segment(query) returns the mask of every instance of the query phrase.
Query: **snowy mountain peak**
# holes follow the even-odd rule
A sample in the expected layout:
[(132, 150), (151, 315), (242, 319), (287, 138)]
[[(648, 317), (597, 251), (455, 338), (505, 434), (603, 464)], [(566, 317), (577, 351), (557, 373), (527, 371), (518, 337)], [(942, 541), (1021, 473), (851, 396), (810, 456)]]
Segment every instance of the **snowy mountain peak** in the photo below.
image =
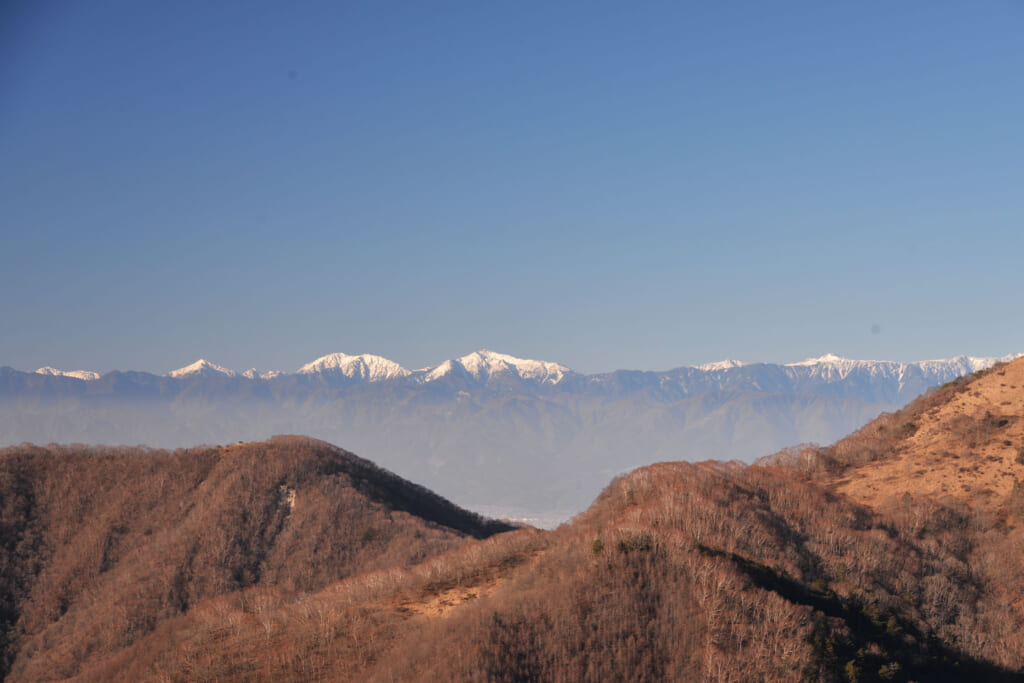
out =
[[(691, 383), (698, 374), (704, 376), (701, 382), (717, 386), (761, 376), (759, 366), (765, 366), (765, 372), (775, 373), (780, 370), (794, 382), (821, 382), (828, 384), (842, 381), (852, 375), (875, 379), (889, 378), (897, 382), (900, 391), (925, 388), (920, 377), (932, 378), (938, 383), (990, 367), (993, 363), (1011, 361), (1024, 354), (1013, 354), (998, 358), (963, 356), (952, 358), (911, 362), (848, 359), (831, 353), (784, 365), (761, 363), (754, 365), (735, 360), (726, 360), (689, 367), (686, 376)], [(323, 356), (301, 367), (296, 373), (300, 375), (345, 378), (341, 385), (376, 382), (409, 377), (415, 383), (431, 382), (447, 376), (460, 377), (474, 384), (486, 385), (493, 380), (501, 383), (518, 379), (534, 385), (560, 385), (568, 375), (575, 375), (571, 369), (558, 363), (521, 358), (484, 349), (412, 372), (391, 360), (371, 354), (351, 355), (336, 353)], [(252, 380), (272, 380), (290, 375), (277, 371), (262, 372), (252, 369), (239, 373), (201, 359), (189, 365), (165, 374), (169, 378), (242, 377)], [(68, 377), (86, 381), (100, 379), (100, 373), (82, 370), (66, 371), (46, 365), (33, 372), (42, 375)], [(662, 385), (673, 382), (681, 368), (669, 373), (660, 373)], [(604, 382), (607, 375), (590, 375), (590, 384)], [(729, 372), (742, 366), (750, 370), (738, 373)], [(754, 386), (763, 387), (759, 380), (754, 380)], [(571, 389), (574, 383), (562, 385)]]
[(82, 370), (64, 371), (48, 366), (35, 370), (35, 374), (70, 377), (87, 381), (99, 379), (101, 374), (95, 372)]
[(821, 357), (788, 364), (784, 367), (796, 368), (801, 367), (816, 368), (845, 372), (856, 368), (890, 372), (899, 372), (910, 367), (916, 367), (929, 372), (942, 372), (948, 370), (956, 370), (959, 375), (988, 368), (997, 362), (1010, 362), (1023, 354), (1012, 354), (1001, 357), (978, 357), (960, 356), (952, 358), (907, 362), (883, 360), (853, 360), (829, 353)]
[(204, 359), (200, 359), (189, 365), (170, 372), (168, 376), (174, 378), (180, 378), (199, 375), (198, 376), (208, 377), (220, 375), (230, 377), (235, 377), (237, 373), (234, 371), (214, 364)]
[(567, 367), (557, 363), (520, 358), (487, 350), (481, 349), (453, 361), (449, 360), (429, 370), (425, 379), (429, 381), (437, 379), (457, 370), (457, 365), (475, 379), (484, 382), (493, 376), (508, 374), (541, 383), (555, 384), (561, 381), (571, 370)]
[(1017, 354), (1010, 354), (997, 358), (984, 358), (963, 356), (953, 360), (958, 360), (962, 359), (972, 373), (973, 372), (986, 369), (997, 362), (1010, 362), (1024, 356), (1021, 352)]
[(746, 364), (741, 361), (727, 359), (720, 361), (694, 366), (696, 369), (707, 372), (727, 370), (744, 366)]
[(417, 372), (427, 373), (423, 377), (423, 381), (432, 381), (440, 378), (453, 372), (456, 361), (448, 360), (432, 368), (425, 368)]
[(786, 364), (790, 367), (801, 366), (809, 366), (825, 364), (833, 364), (853, 362), (865, 362), (863, 361), (852, 361), (832, 353), (828, 353), (818, 358), (810, 358), (802, 361)]
[(397, 363), (383, 357), (369, 354), (363, 354), (354, 356), (341, 353), (333, 353), (321, 357), (303, 366), (298, 370), (296, 374), (340, 374), (350, 378), (373, 382), (385, 380), (410, 375), (409, 371)]
[(274, 378), (282, 375), (284, 373), (277, 371), (259, 372), (256, 368), (252, 368), (241, 373), (242, 376), (248, 379), (261, 379), (265, 380)]

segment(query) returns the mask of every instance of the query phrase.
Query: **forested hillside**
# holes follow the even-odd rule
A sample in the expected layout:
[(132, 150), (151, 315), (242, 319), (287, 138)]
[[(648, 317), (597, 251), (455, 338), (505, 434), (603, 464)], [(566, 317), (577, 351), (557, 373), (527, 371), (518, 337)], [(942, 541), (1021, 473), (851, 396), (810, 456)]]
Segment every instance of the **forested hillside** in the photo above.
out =
[(271, 585), (293, 593), (317, 590), (339, 579), (384, 567), (410, 566), (426, 558), (511, 527), (484, 520), (343, 450), (303, 437), (279, 437), (268, 442), (174, 452), (65, 446), (7, 448), (0, 452), (0, 623), (3, 640), (3, 669), (14, 680), (64, 679), (128, 646), (167, 619), (189, 611), (207, 599), (250, 587)]

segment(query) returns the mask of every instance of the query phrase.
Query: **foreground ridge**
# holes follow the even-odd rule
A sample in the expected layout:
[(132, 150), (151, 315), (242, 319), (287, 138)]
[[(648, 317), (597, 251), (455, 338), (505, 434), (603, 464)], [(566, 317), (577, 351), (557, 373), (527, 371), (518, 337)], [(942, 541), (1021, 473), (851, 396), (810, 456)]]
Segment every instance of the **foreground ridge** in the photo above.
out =
[[(16, 681), (67, 678), (80, 674), (153, 631), (156, 626), (218, 596), (271, 587), (291, 594), (316, 591), (342, 579), (395, 566), (410, 566), (432, 556), (514, 528), (463, 509), (436, 494), (335, 446), (307, 437), (286, 436), (264, 442), (160, 452), (143, 448), (26, 445), (0, 450), (1, 509), (0, 588), (0, 676)], [(105, 680), (132, 680), (116, 674)]]

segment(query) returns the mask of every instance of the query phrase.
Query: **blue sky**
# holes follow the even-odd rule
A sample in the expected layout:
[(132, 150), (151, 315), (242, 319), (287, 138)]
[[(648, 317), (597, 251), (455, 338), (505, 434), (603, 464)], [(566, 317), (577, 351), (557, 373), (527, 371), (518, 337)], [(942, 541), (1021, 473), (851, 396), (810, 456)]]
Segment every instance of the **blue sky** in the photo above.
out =
[(377, 353), (416, 368), (482, 348), (557, 361), (587, 373), (623, 367), (659, 369), (718, 360), (791, 361), (826, 353), (903, 360), (1024, 351), (1024, 189), (1024, 5), (1018, 2), (896, 2), (551, 3), (17, 2), (0, 8), (0, 366), (168, 371), (202, 356), (232, 368), (291, 369), (328, 352)]

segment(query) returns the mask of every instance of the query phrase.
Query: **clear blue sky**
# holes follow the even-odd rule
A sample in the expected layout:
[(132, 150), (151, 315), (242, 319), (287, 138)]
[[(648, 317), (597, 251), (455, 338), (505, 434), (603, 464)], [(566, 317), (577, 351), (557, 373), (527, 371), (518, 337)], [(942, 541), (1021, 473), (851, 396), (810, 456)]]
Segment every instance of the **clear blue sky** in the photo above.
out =
[(659, 369), (723, 359), (790, 361), (831, 352), (858, 358), (915, 359), (1024, 352), (1024, 4), (1015, 0), (818, 2), (246, 2), (13, 1), (0, 4), (0, 366), (168, 371), (202, 356), (232, 368), (291, 369), (327, 352), (378, 353), (415, 368), (482, 348), (562, 362), (588, 373), (622, 367)]

